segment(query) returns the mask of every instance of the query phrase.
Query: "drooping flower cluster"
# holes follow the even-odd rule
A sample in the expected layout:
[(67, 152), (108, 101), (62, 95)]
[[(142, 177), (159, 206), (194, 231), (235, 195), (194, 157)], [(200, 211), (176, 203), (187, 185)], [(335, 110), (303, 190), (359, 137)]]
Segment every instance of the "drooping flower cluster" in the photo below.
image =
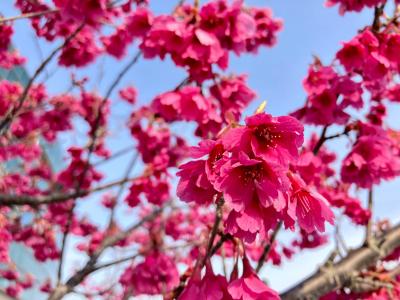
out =
[(230, 281), (227, 282), (226, 278), (220, 275), (215, 275), (209, 262), (206, 265), (206, 272), (202, 279), (199, 269), (195, 270), (186, 287), (178, 299), (180, 300), (201, 299), (226, 300), (266, 299), (271, 300), (276, 300), (280, 299), (278, 294), (270, 288), (262, 281), (258, 277), (253, 270), (246, 256), (243, 259), (243, 275), (238, 279), (237, 265), (231, 275)]

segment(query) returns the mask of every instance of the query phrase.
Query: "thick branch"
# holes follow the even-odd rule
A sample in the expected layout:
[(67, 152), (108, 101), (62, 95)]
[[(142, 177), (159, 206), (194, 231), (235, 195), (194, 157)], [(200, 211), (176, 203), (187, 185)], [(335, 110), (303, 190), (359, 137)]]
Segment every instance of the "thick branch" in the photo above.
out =
[(281, 295), (282, 300), (300, 300), (317, 299), (321, 296), (333, 290), (344, 287), (351, 282), (351, 279), (355, 272), (360, 271), (373, 265), (380, 259), (385, 257), (398, 247), (400, 247), (400, 223), (386, 233), (383, 237), (379, 239), (379, 251), (366, 247), (365, 246), (353, 251), (345, 258), (336, 264), (335, 264), (328, 270), (320, 270), (302, 282)]

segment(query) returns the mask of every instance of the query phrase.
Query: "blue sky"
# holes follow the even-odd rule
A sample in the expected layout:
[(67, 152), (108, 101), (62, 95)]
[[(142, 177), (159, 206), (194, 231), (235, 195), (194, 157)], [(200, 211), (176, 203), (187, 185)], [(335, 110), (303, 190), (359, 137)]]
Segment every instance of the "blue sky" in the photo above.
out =
[[(275, 16), (284, 19), (284, 28), (278, 37), (278, 43), (274, 48), (261, 50), (258, 55), (248, 55), (231, 58), (230, 72), (249, 74), (249, 85), (258, 93), (258, 100), (249, 107), (246, 114), (251, 114), (263, 100), (268, 100), (267, 111), (275, 115), (287, 114), (302, 105), (306, 96), (302, 88), (302, 81), (306, 74), (308, 66), (315, 54), (326, 64), (332, 60), (342, 41), (348, 40), (357, 33), (357, 30), (372, 22), (373, 13), (370, 9), (358, 14), (349, 13), (343, 17), (339, 15), (336, 7), (328, 9), (323, 6), (323, 0), (254, 0), (245, 2), (251, 5), (271, 7)], [(170, 61), (141, 61), (131, 69), (121, 85), (132, 84), (139, 90), (139, 103), (146, 103), (159, 93), (175, 87), (186, 75), (182, 70), (174, 68)], [(329, 249), (309, 251), (297, 256), (279, 269), (268, 267), (262, 275), (266, 277), (273, 287), (281, 291), (288, 287), (314, 270), (317, 264), (322, 262), (329, 253)], [(22, 20), (17, 22), (14, 44), (28, 59), (27, 69), (31, 74), (42, 59), (41, 51), (45, 57), (55, 46), (35, 41), (31, 29), (27, 27), (27, 22)], [(123, 66), (125, 61), (119, 62), (113, 59), (104, 59), (100, 58), (94, 66), (77, 72), (90, 76), (92, 87), (103, 94), (116, 74)], [(376, 192), (376, 216), (388, 216), (393, 220), (399, 220), (399, 210), (398, 199), (394, 198), (399, 188), (399, 180), (381, 185)], [(113, 135), (109, 146), (116, 151), (129, 145), (126, 131), (122, 130), (126, 119), (130, 112), (125, 104), (117, 104), (112, 108), (113, 128), (118, 132)], [(65, 91), (69, 87), (64, 76), (69, 76), (65, 69), (57, 68), (54, 64), (48, 68), (49, 73), (57, 69), (56, 73), (47, 81), (50, 93)], [(128, 156), (107, 165), (103, 168), (110, 180), (119, 178), (125, 172)], [(107, 217), (95, 198), (79, 205), (80, 213), (84, 214), (89, 211), (96, 214), (96, 222), (102, 223)], [(363, 232), (345, 224), (342, 231), (349, 237), (349, 244), (355, 244), (362, 239)], [(156, 12), (169, 12), (177, 1), (165, 0), (150, 0)], [(6, 16), (18, 14), (12, 7), (12, 0), (0, 1), (0, 12)], [(119, 213), (120, 219), (129, 224), (135, 220), (127, 211)], [(73, 137), (63, 137), (62, 144), (65, 145), (79, 139), (79, 134)], [(78, 257), (72, 251), (68, 259), (72, 266)], [(344, 145), (340, 142), (333, 144), (333, 148), (342, 150)], [(178, 129), (187, 133), (191, 130), (190, 126), (185, 126)], [(392, 114), (399, 115), (399, 108), (393, 108)], [(130, 55), (136, 52), (135, 46), (130, 48)], [(80, 132), (85, 132), (85, 128), (78, 128)], [(78, 299), (74, 295), (68, 299)]]

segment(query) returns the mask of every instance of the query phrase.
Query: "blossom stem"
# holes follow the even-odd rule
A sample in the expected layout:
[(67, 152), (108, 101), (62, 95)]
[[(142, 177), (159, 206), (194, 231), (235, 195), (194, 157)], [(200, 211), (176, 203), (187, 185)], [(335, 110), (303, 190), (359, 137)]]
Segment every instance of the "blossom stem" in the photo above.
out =
[(318, 154), (318, 153), (325, 142), (332, 139), (335, 139), (344, 135), (349, 135), (347, 134), (351, 131), (350, 127), (346, 127), (343, 131), (336, 134), (330, 135), (331, 136), (326, 136), (326, 131), (327, 133), (328, 126), (325, 126), (322, 131), (321, 134), (321, 135), (318, 141), (314, 147), (313, 151), (314, 155)]
[(277, 235), (280, 230), (282, 226), (282, 222), (279, 222), (275, 228), (273, 232), (269, 241), (264, 248), (264, 250), (258, 261), (258, 263), (256, 269), (257, 274), (261, 269), (263, 266), (265, 262), (265, 260), (271, 250), (272, 246), (276, 239)]
[(62, 239), (60, 255), (60, 260), (58, 265), (57, 274), (57, 285), (59, 285), (61, 281), (62, 277), (62, 273), (65, 257), (65, 253), (67, 242), (68, 235), (71, 228), (73, 215), (74, 215), (74, 211), (76, 204), (74, 201), (73, 205), (68, 213), (68, 216), (67, 223), (64, 230)]
[(208, 258), (210, 258), (212, 254), (212, 249), (214, 242), (216, 236), (218, 231), (219, 225), (222, 219), (222, 208), (224, 203), (224, 199), (221, 197), (217, 202), (216, 215), (215, 220), (210, 236), (205, 257), (204, 257), (202, 265), (204, 265)]
[(326, 134), (328, 127), (329, 126), (325, 126), (322, 131), (320, 137), (318, 141), (314, 147), (313, 152), (315, 156), (319, 151), (320, 149), (323, 145), (326, 140)]

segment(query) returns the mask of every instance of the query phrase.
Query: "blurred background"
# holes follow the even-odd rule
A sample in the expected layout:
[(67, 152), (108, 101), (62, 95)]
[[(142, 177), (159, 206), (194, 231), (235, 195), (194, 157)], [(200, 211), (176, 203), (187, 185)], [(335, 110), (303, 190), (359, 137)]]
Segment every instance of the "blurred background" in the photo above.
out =
[[(276, 16), (284, 20), (284, 29), (279, 33), (277, 45), (270, 49), (263, 49), (256, 55), (232, 56), (230, 67), (227, 73), (231, 71), (247, 74), (249, 86), (258, 93), (258, 99), (248, 109), (245, 115), (251, 114), (263, 100), (267, 100), (266, 112), (276, 115), (288, 114), (303, 104), (306, 97), (301, 84), (314, 55), (319, 57), (324, 64), (329, 64), (333, 59), (342, 42), (350, 39), (363, 27), (373, 22), (373, 11), (365, 10), (361, 13), (348, 13), (344, 16), (339, 16), (337, 8), (326, 8), (322, 0), (254, 0), (245, 2), (250, 5), (270, 7)], [(186, 77), (183, 71), (174, 67), (169, 60), (140, 60), (129, 72), (120, 85), (121, 87), (130, 84), (137, 88), (139, 105), (148, 103), (158, 94), (173, 88)], [(267, 266), (261, 275), (276, 290), (283, 291), (314, 271), (318, 265), (325, 261), (334, 246), (330, 243), (327, 247), (315, 250), (305, 250), (302, 254), (297, 254), (289, 261), (284, 261), (280, 267)], [(56, 45), (37, 40), (27, 20), (18, 20), (15, 24), (14, 45), (28, 60), (25, 66), (27, 74), (21, 69), (12, 74), (4, 72), (0, 76), (10, 76), (24, 81)], [(107, 89), (117, 73), (137, 51), (134, 45), (129, 49), (129, 57), (119, 61), (109, 57), (102, 57), (88, 68), (76, 69), (77, 78), (88, 77), (90, 86), (101, 94)], [(400, 187), (400, 180), (382, 184), (375, 192), (374, 220), (388, 218), (393, 222), (400, 220), (397, 195)], [(125, 125), (131, 111), (130, 107), (120, 101), (112, 106), (111, 121), (111, 136), (108, 140), (108, 147), (114, 152), (134, 146)], [(55, 276), (56, 264), (37, 264), (30, 253), (23, 248), (16, 245), (13, 249), (13, 257), (19, 267), (39, 277)], [(49, 94), (54, 94), (66, 91), (70, 86), (70, 72), (53, 62), (46, 70), (38, 82), (46, 82)], [(80, 141), (79, 131), (83, 136), (87, 129), (83, 124), (75, 123), (77, 135), (64, 135), (59, 142), (49, 150), (55, 168), (62, 168), (62, 150), (75, 143)], [(102, 224), (108, 221), (106, 212), (96, 197), (78, 203), (79, 214), (86, 215), (96, 224)], [(107, 164), (101, 165), (100, 170), (106, 173), (109, 180), (120, 178), (134, 153), (130, 152)], [(357, 246), (363, 238), (364, 230), (351, 225), (343, 218), (340, 228), (348, 246)], [(79, 240), (72, 240), (68, 245), (67, 258), (64, 273), (66, 277), (84, 258), (74, 249)], [(156, 13), (170, 12), (177, 1), (150, 0), (150, 5)], [(13, 6), (13, 0), (0, 0), (0, 11), (3, 16), (17, 16), (18, 12)], [(136, 215), (125, 208), (117, 212), (119, 224), (132, 224)], [(98, 274), (96, 280), (101, 282), (120, 273), (123, 267), (119, 266)], [(340, 139), (327, 145), (332, 149), (339, 151), (340, 155), (346, 155), (345, 148), (346, 141)], [(394, 107), (389, 109), (389, 114), (395, 128), (400, 112), (398, 108)], [(194, 127), (179, 125), (174, 126), (181, 134), (190, 135)], [(43, 299), (43, 294), (33, 291), (24, 295), (23, 299)], [(290, 232), (280, 234), (279, 240), (289, 243), (293, 236)], [(82, 299), (81, 296), (71, 294), (65, 299)], [(308, 128), (306, 132), (309, 135), (312, 130), (320, 132), (321, 128)], [(360, 191), (359, 197), (365, 203), (367, 196)], [(141, 170), (138, 164), (132, 175)], [(117, 98), (118, 88), (111, 97)], [(192, 144), (196, 144), (197, 140), (191, 137)], [(139, 299), (150, 299), (148, 296)]]

